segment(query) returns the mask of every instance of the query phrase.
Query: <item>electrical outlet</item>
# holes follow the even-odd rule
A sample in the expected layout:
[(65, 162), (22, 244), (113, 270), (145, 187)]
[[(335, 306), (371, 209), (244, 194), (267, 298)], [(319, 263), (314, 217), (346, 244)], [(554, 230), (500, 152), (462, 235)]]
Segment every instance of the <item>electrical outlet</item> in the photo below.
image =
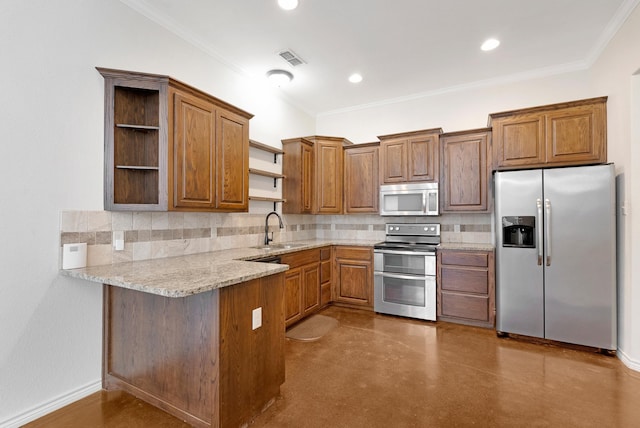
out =
[(262, 308), (260, 307), (255, 309), (252, 312), (252, 329), (255, 330), (263, 325), (262, 324)]
[(116, 252), (117, 251), (123, 251), (124, 249), (124, 231), (113, 231), (113, 246)]

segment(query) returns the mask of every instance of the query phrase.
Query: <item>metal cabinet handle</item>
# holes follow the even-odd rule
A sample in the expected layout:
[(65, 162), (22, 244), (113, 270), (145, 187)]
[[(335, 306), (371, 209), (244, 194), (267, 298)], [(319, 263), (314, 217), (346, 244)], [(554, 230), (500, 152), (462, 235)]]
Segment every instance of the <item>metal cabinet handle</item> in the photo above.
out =
[(536, 202), (537, 208), (537, 233), (538, 262), (536, 263), (540, 266), (542, 265), (543, 257), (543, 244), (542, 246), (543, 238), (543, 233), (542, 228), (543, 222), (542, 213), (543, 215), (542, 208), (542, 202), (539, 197)]
[(545, 235), (546, 255), (546, 266), (551, 266), (551, 259), (552, 261), (551, 252), (551, 204), (549, 199), (545, 199), (546, 217), (546, 225), (545, 229), (546, 237)]

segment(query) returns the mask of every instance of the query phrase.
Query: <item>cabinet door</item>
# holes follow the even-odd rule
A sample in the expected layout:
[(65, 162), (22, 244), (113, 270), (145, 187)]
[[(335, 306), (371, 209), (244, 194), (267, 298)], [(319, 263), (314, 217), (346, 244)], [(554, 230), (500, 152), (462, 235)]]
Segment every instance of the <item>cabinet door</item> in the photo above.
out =
[(345, 213), (378, 213), (379, 186), (378, 169), (379, 168), (378, 147), (363, 147), (345, 150), (345, 172), (344, 176), (345, 194)]
[(487, 154), (490, 136), (489, 132), (464, 135), (442, 136), (442, 163), (443, 167), (441, 184), (442, 198), (442, 212), (471, 211), (488, 211), (489, 190), (488, 179), (489, 169), (487, 163)]
[(605, 105), (601, 104), (580, 106), (563, 109), (546, 114), (546, 162), (554, 164), (597, 163), (606, 163), (605, 137), (606, 131), (603, 126), (605, 122)]
[(435, 135), (430, 135), (422, 137), (409, 139), (407, 142), (407, 181), (411, 182), (418, 181), (423, 182), (438, 181), (439, 167), (439, 162), (438, 158), (439, 154), (439, 136)]
[(504, 167), (513, 167), (536, 166), (544, 163), (545, 159), (545, 136), (544, 116), (538, 113), (527, 113), (493, 120), (494, 158), (495, 166), (499, 168)]
[(303, 290), (302, 297), (303, 295), (303, 309), (302, 307), (303, 316), (305, 316), (309, 313), (314, 311), (320, 307), (320, 272), (319, 263), (315, 263), (310, 265), (309, 265), (302, 268), (302, 274), (303, 282), (302, 286)]
[(285, 279), (285, 322), (287, 326), (299, 320), (302, 316), (302, 270), (298, 268), (296, 269), (292, 269), (286, 272)]
[(336, 293), (335, 300), (339, 302), (362, 306), (372, 307), (372, 293), (373, 285), (372, 266), (371, 261), (338, 259), (336, 261)]
[(381, 141), (380, 146), (380, 171), (382, 175), (382, 183), (389, 184), (407, 182), (407, 144), (405, 140), (401, 141)]
[(216, 112), (215, 107), (212, 103), (184, 92), (172, 91), (174, 112), (172, 168), (173, 174), (173, 199), (172, 203), (174, 208), (195, 208), (210, 209), (215, 208), (215, 130)]
[(302, 154), (302, 166), (301, 189), (301, 200), (302, 204), (301, 209), (301, 213), (313, 213), (313, 198), (314, 186), (313, 188), (314, 180), (313, 181), (314, 173), (314, 163), (313, 148), (303, 143), (301, 146)]
[(316, 164), (316, 193), (317, 213), (342, 213), (342, 186), (343, 150), (341, 144), (317, 142), (315, 146)]
[(217, 116), (216, 143), (217, 147), (216, 160), (216, 167), (217, 199), (216, 208), (231, 211), (248, 211), (248, 155), (249, 149), (248, 126), (248, 120), (227, 111), (219, 110)]

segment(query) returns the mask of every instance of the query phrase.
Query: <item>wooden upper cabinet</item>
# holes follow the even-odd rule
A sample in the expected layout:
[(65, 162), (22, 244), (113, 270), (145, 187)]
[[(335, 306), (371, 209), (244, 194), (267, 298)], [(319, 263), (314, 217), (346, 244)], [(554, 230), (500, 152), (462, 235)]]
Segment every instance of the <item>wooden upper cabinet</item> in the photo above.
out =
[(282, 140), (283, 148), (285, 155), (283, 159), (283, 174), (287, 177), (283, 182), (283, 197), (286, 201), (283, 205), (283, 213), (343, 214), (343, 164), (344, 160), (343, 147), (353, 144), (344, 138), (332, 137), (310, 136), (308, 137)]
[(378, 213), (379, 189), (379, 179), (378, 175), (379, 163), (379, 143), (369, 143), (350, 146), (344, 149), (344, 195), (345, 213)]
[(167, 76), (98, 68), (105, 81), (105, 210), (165, 211), (169, 210), (192, 211), (248, 211), (248, 140), (250, 114), (212, 96)]
[(282, 171), (285, 178), (282, 183), (282, 191), (283, 197), (286, 201), (282, 207), (282, 213), (302, 213), (309, 214), (313, 212), (314, 171), (314, 152), (313, 143), (303, 138), (297, 138), (282, 141), (284, 153)]
[(226, 111), (218, 111), (217, 118), (217, 128), (216, 143), (217, 147), (216, 160), (216, 171), (217, 195), (216, 208), (223, 210), (236, 211), (248, 211), (248, 179), (249, 127), (248, 120), (239, 115)]
[(607, 163), (606, 144), (606, 97), (582, 100), (491, 114), (489, 118), (489, 124), (493, 129), (493, 151), (494, 165), (496, 169), (511, 169), (532, 167), (580, 165)]
[(394, 184), (414, 182), (437, 182), (439, 178), (439, 136), (442, 132), (441, 128), (431, 129), (383, 136), (379, 136), (380, 142), (380, 154), (379, 158), (380, 184)]
[(441, 134), (441, 160), (442, 164), (440, 185), (442, 206), (441, 212), (480, 211), (486, 212), (490, 210), (490, 189), (489, 180), (491, 168), (490, 164), (491, 128)]
[(170, 89), (170, 94), (173, 99), (173, 181), (173, 207), (180, 208), (200, 208), (211, 209), (215, 207), (215, 145), (216, 112), (215, 107), (212, 103), (187, 93)]

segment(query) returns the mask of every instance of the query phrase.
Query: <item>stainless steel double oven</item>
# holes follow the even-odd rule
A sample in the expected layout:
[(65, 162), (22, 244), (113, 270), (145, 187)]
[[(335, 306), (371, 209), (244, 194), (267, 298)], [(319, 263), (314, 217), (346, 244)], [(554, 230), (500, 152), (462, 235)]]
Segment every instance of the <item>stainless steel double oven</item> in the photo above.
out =
[(374, 308), (376, 312), (436, 321), (436, 248), (440, 241), (440, 224), (386, 224), (386, 240), (374, 246)]

